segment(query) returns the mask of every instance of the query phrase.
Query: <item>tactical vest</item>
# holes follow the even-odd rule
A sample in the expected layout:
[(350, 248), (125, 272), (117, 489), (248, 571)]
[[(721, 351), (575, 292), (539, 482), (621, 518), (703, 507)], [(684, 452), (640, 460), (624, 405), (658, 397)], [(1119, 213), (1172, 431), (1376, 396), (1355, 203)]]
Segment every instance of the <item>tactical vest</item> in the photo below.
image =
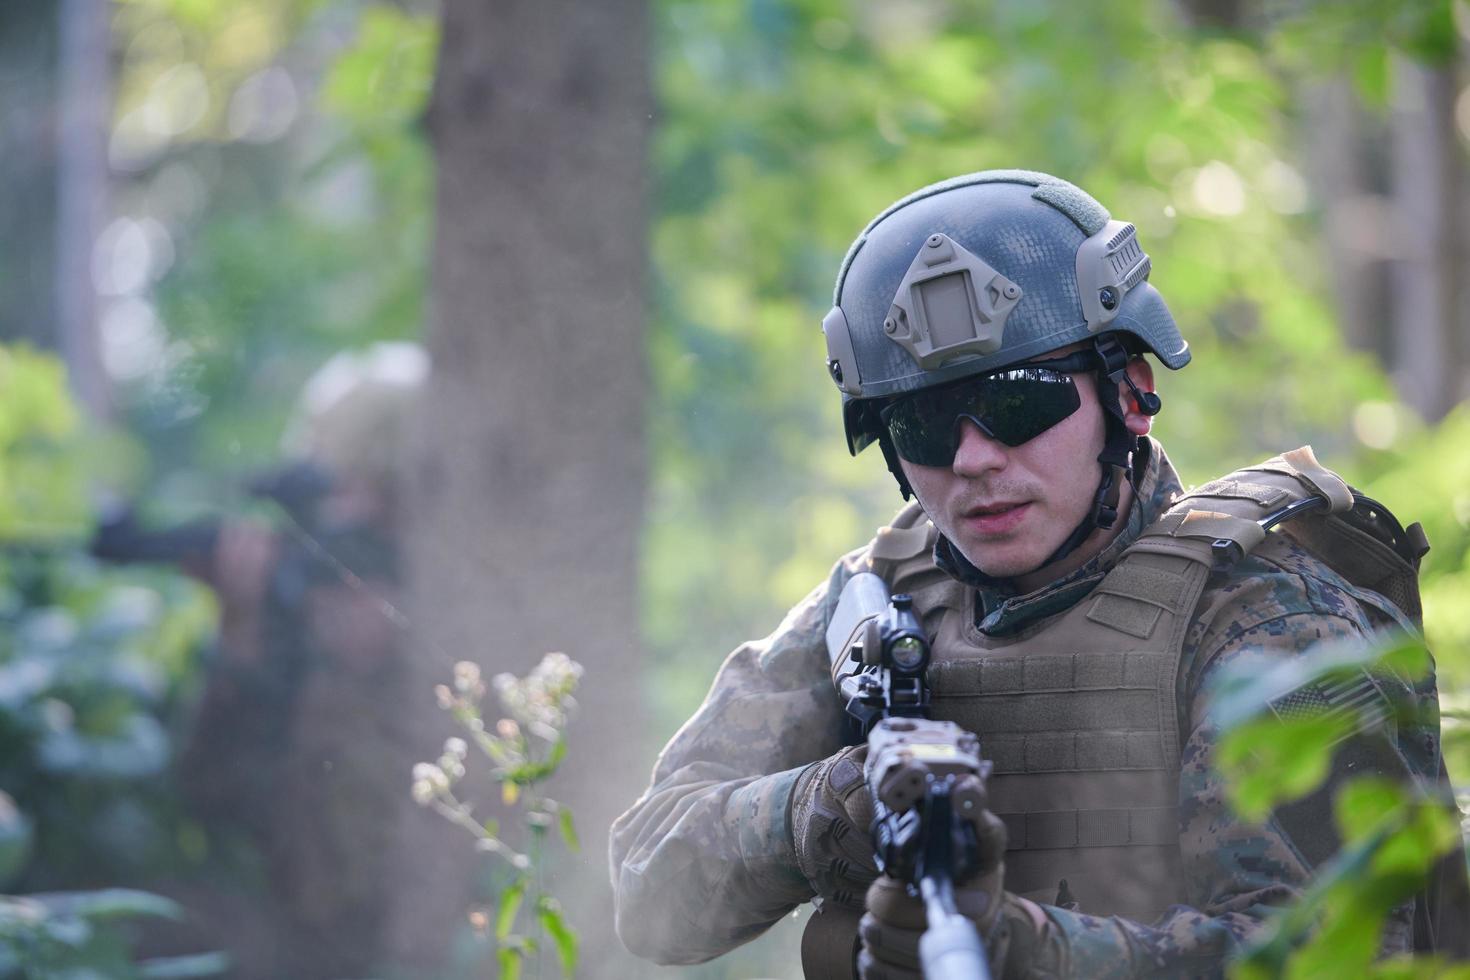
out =
[[(1082, 912), (1152, 921), (1174, 904), (1186, 903), (1179, 849), (1180, 706), (1176, 692), (1183, 643), (1210, 574), (1259, 549), (1264, 555), (1284, 547), (1280, 535), (1289, 535), (1358, 587), (1355, 593), (1381, 607), (1387, 595), (1412, 619), (1418, 621), (1417, 563), (1427, 546), (1416, 524), (1405, 533), (1386, 511), (1355, 494), (1304, 447), (1221, 478), (1182, 496), (1131, 545), (1093, 591), (1071, 608), (1010, 636), (989, 636), (977, 628), (976, 592), (936, 568), (931, 554), (938, 533), (916, 504), (907, 508), (871, 543), (871, 565), (897, 593), (909, 593), (932, 642), (932, 717), (956, 722), (980, 736), (983, 755), (995, 764), (989, 787), (992, 808), (1008, 827), (1005, 888), (1042, 904), (1076, 904)], [(1267, 528), (1285, 518), (1293, 518), (1273, 535)], [(1316, 498), (1317, 510), (1298, 516)]]

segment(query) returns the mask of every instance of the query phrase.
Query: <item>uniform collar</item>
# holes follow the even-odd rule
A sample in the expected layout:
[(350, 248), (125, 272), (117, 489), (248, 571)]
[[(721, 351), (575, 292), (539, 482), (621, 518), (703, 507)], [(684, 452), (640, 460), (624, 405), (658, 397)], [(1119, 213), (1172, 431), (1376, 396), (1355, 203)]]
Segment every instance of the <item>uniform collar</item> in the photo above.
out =
[(1018, 594), (1008, 580), (990, 578), (978, 570), (941, 535), (934, 546), (935, 564), (955, 579), (976, 589), (976, 620), (981, 631), (989, 635), (1009, 635), (1068, 608), (1090, 593), (1146, 528), (1166, 511), (1183, 489), (1181, 481), (1160, 444), (1148, 437), (1137, 464), (1141, 472), (1135, 476), (1136, 491), (1125, 527), (1103, 551), (1066, 576), (1027, 594)]

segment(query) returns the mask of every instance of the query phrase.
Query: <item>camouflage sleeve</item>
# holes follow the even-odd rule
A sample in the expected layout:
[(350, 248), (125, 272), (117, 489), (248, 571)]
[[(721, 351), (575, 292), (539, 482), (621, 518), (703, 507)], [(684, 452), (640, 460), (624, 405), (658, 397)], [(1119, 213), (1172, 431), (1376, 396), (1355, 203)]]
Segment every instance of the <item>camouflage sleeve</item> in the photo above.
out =
[[(1175, 906), (1155, 923), (1145, 924), (1114, 917), (1100, 917), (1048, 906), (1043, 909), (1053, 928), (1047, 938), (1050, 949), (1040, 959), (1061, 975), (1079, 977), (1224, 976), (1227, 960), (1259, 931), (1272, 911), (1297, 899), (1312, 870), (1274, 816), (1264, 824), (1248, 823), (1232, 812), (1213, 758), (1220, 732), (1211, 718), (1208, 694), (1212, 678), (1227, 665), (1242, 658), (1286, 658), (1325, 640), (1365, 638), (1374, 625), (1350, 597), (1313, 588), (1297, 602), (1269, 596), (1283, 586), (1278, 576), (1266, 576), (1196, 630), (1185, 648), (1189, 734), (1182, 751), (1180, 791), (1180, 849), (1190, 906)], [(1386, 954), (1412, 949), (1412, 903), (1398, 908), (1387, 924), (1382, 948)]]
[(830, 580), (793, 609), (771, 637), (739, 647), (724, 662), (705, 701), (659, 755), (649, 789), (612, 826), (610, 851), (618, 934), (633, 953), (666, 964), (703, 962), (755, 937), (813, 893), (796, 866), (787, 819), (791, 789), (802, 768), (841, 749), (841, 708), (830, 684), (824, 633), (841, 587), (856, 568), (853, 555), (836, 567)]

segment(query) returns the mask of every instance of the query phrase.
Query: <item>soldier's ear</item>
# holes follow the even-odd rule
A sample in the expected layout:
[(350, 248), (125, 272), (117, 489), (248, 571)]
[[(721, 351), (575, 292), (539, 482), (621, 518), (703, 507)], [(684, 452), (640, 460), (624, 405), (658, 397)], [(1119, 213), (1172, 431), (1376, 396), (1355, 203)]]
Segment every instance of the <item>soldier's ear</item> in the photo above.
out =
[[(1152, 417), (1141, 411), (1137, 399), (1127, 384), (1120, 382), (1119, 397), (1124, 408), (1125, 422), (1129, 432), (1137, 436), (1147, 435), (1151, 429)], [(1144, 357), (1134, 357), (1129, 360), (1126, 370), (1133, 383), (1141, 392), (1152, 392), (1156, 389), (1151, 365)]]

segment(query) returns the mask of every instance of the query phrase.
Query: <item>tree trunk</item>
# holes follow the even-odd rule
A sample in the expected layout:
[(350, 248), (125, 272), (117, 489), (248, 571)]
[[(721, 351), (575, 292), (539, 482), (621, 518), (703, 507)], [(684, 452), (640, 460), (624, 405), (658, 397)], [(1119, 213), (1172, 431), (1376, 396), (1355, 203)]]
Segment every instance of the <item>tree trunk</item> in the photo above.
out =
[(73, 395), (95, 415), (107, 415), (110, 397), (100, 355), (91, 256), (103, 216), (106, 191), (106, 138), (108, 119), (108, 6), (101, 0), (0, 0), (0, 178), (6, 203), (0, 210), (0, 341), (19, 341), (56, 351), (66, 362)]
[[(639, 716), (638, 547), (645, 482), (644, 405), (645, 157), (651, 107), (648, 79), (646, 10), (641, 0), (606, 0), (600, 3), (448, 0), (429, 124), (437, 154), (438, 178), (428, 346), (435, 366), (423, 410), (408, 544), (415, 615), (426, 635), (412, 711), (421, 716), (424, 758), (433, 758), (452, 724), (433, 704), (432, 685), (448, 680), (452, 658), (477, 660), (487, 673), (525, 673), (545, 651), (563, 650), (586, 667), (565, 770), (550, 792), (572, 806), (583, 836), (582, 852), (552, 885), (584, 939), (581, 976), (637, 976), (613, 935), (606, 857), (606, 827), (645, 783), (626, 719)], [(478, 857), (464, 833), (424, 811), (406, 834), (411, 860), (390, 938), (403, 960), (423, 963), (465, 917), (460, 886)]]
[(0, 207), (0, 340), (54, 348), (52, 283), (56, 240), (56, 125), (59, 94), (59, 22), (57, 4), (27, 0), (0, 0), (0, 176), (4, 190), (4, 205)]
[(1456, 90), (1453, 65), (1429, 66), (1401, 57), (1396, 58), (1395, 97), (1392, 109), (1392, 184), (1398, 223), (1398, 256), (1393, 272), (1394, 377), (1402, 399), (1430, 423), (1440, 420), (1458, 400), (1460, 382), (1454, 335), (1459, 321), (1457, 306), (1462, 255), (1457, 219), (1461, 163), (1454, 122)]
[(1393, 353), (1389, 331), (1388, 282), (1387, 265), (1396, 256), (1397, 242), (1391, 231), (1392, 204), (1381, 190), (1386, 183), (1385, 164), (1373, 150), (1387, 140), (1380, 124), (1367, 116), (1348, 77), (1338, 76), (1305, 84), (1300, 92), (1304, 119), (1304, 150), (1312, 185), (1323, 209), (1324, 241), (1335, 308), (1346, 341), (1354, 348), (1372, 352), (1384, 366), (1392, 365)]
[(111, 403), (110, 383), (103, 366), (98, 325), (97, 292), (92, 277), (92, 254), (104, 217), (108, 173), (106, 150), (110, 106), (108, 77), (109, 7), (105, 0), (60, 0), (60, 72), (57, 144), (57, 222), (54, 282), (54, 303), (57, 344), (67, 365), (72, 392), (97, 418), (109, 416)]

